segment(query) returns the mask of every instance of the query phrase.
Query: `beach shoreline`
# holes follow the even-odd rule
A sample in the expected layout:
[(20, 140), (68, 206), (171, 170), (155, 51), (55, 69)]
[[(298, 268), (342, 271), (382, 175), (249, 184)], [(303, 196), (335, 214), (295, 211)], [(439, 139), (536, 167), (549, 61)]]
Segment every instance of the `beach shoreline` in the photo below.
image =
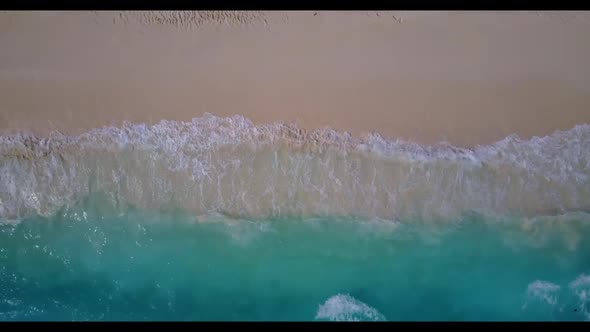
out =
[(280, 122), (293, 123), (307, 130), (328, 127), (360, 136), (374, 131), (386, 137), (427, 144), (444, 141), (463, 147), (493, 143), (512, 134), (528, 139), (590, 122), (590, 41), (585, 37), (590, 31), (590, 13), (480, 12), (231, 12), (219, 13), (187, 12), (120, 12), (5, 12), (0, 15), (0, 135), (27, 131), (43, 137), (56, 130), (73, 136), (103, 126), (120, 126), (124, 122), (155, 124), (163, 120), (189, 121), (208, 113), (223, 117), (242, 115), (257, 124)]

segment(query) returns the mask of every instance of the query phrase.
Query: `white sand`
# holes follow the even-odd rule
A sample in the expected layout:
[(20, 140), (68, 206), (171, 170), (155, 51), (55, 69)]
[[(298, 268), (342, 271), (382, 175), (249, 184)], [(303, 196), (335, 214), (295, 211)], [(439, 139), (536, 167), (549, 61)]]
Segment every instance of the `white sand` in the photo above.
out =
[(54, 129), (73, 134), (95, 127), (128, 121), (154, 123), (162, 119), (189, 120), (206, 112), (222, 116), (241, 114), (259, 123), (278, 121), (296, 122), (307, 129), (328, 126), (358, 134), (376, 131), (388, 136), (428, 143), (446, 140), (459, 145), (486, 144), (515, 132), (524, 137), (543, 135), (590, 121), (590, 12), (549, 13), (521, 12), (367, 12), (177, 13), (4, 12), (0, 14), (0, 132), (31, 131), (43, 135)]

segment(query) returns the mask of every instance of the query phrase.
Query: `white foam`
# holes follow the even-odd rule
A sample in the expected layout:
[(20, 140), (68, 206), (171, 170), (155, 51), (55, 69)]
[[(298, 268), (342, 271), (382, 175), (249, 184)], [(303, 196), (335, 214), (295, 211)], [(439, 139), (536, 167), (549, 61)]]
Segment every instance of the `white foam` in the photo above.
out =
[(590, 288), (590, 275), (581, 274), (581, 275), (569, 284), (569, 287), (574, 290), (584, 289), (586, 288)]
[(156, 125), (134, 124), (96, 129), (76, 137), (53, 132), (47, 139), (24, 134), (0, 136), (0, 219), (18, 219), (36, 214), (47, 215), (94, 192), (106, 192), (114, 205), (129, 203), (142, 208), (156, 208), (172, 204), (200, 215), (218, 212), (237, 218), (268, 217), (296, 215), (352, 215), (390, 220), (419, 219), (454, 219), (469, 211), (495, 215), (538, 216), (590, 210), (590, 125), (583, 125), (544, 137), (524, 141), (513, 135), (495, 144), (474, 149), (461, 149), (448, 144), (425, 146), (398, 140), (387, 140), (377, 134), (361, 139), (329, 129), (308, 132), (295, 126), (281, 123), (257, 126), (242, 116), (223, 118), (207, 115), (188, 122), (162, 121)]
[(590, 312), (589, 308), (590, 302), (590, 275), (581, 274), (580, 276), (569, 284), (570, 288), (578, 298), (579, 302), (580, 311), (585, 315), (586, 320), (590, 320)]
[[(562, 286), (546, 281), (536, 280), (528, 285), (527, 290), (527, 297), (534, 299), (539, 300), (543, 303), (548, 305), (553, 308), (559, 303), (559, 296), (562, 290)], [(588, 306), (590, 303), (590, 275), (582, 274), (577, 278), (568, 284), (568, 288), (577, 299), (576, 310), (583, 315), (586, 320), (590, 320), (590, 312)], [(523, 309), (526, 308), (529, 303), (527, 298), (527, 302), (523, 305)], [(560, 307), (560, 311), (563, 311), (564, 307)]]
[(562, 286), (546, 281), (536, 280), (528, 285), (527, 290), (527, 295), (541, 300), (549, 305), (553, 306), (557, 303), (560, 290)]
[(324, 304), (320, 305), (315, 318), (319, 320), (342, 321), (382, 321), (386, 320), (384, 316), (375, 309), (347, 294), (337, 294), (337, 295), (330, 297)]

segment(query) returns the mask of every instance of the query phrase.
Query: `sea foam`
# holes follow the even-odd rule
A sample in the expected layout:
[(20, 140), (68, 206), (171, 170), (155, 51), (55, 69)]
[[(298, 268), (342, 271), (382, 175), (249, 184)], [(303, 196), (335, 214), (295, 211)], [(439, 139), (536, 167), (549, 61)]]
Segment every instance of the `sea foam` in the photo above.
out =
[(324, 304), (320, 305), (315, 318), (319, 320), (342, 321), (382, 321), (386, 320), (384, 316), (375, 309), (347, 294), (337, 294), (337, 295), (330, 297)]
[(452, 220), (468, 212), (526, 217), (590, 210), (590, 125), (582, 125), (544, 137), (523, 140), (513, 135), (491, 145), (465, 149), (446, 144), (427, 146), (399, 140), (388, 140), (377, 134), (359, 138), (329, 129), (307, 131), (290, 124), (278, 123), (257, 126), (242, 116), (223, 118), (207, 115), (188, 122), (163, 121), (154, 125), (127, 123), (120, 127), (104, 127), (76, 136), (53, 133), (45, 138), (23, 134), (0, 136), (0, 219), (19, 219), (33, 215), (49, 215), (96, 192), (105, 193), (114, 206), (132, 205), (141, 208), (178, 207), (199, 215), (217, 213), (236, 218), (260, 218), (327, 215), (354, 216), (392, 220)]

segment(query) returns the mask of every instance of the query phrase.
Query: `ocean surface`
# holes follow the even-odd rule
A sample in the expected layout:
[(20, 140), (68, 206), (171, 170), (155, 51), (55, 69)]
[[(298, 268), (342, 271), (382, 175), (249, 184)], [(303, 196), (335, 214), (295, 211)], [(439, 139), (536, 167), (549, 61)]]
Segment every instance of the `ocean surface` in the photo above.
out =
[(219, 118), (209, 115), (187, 122), (163, 121), (156, 125), (134, 124), (96, 129), (75, 137), (53, 132), (47, 139), (25, 134), (0, 136), (0, 320), (180, 320), (427, 321), (438, 320), (581, 321), (590, 319), (590, 126), (584, 125), (525, 141), (514, 135), (490, 145), (465, 149), (446, 144), (425, 146), (372, 134), (360, 139), (328, 129), (309, 132), (288, 124), (257, 126), (244, 117)]

